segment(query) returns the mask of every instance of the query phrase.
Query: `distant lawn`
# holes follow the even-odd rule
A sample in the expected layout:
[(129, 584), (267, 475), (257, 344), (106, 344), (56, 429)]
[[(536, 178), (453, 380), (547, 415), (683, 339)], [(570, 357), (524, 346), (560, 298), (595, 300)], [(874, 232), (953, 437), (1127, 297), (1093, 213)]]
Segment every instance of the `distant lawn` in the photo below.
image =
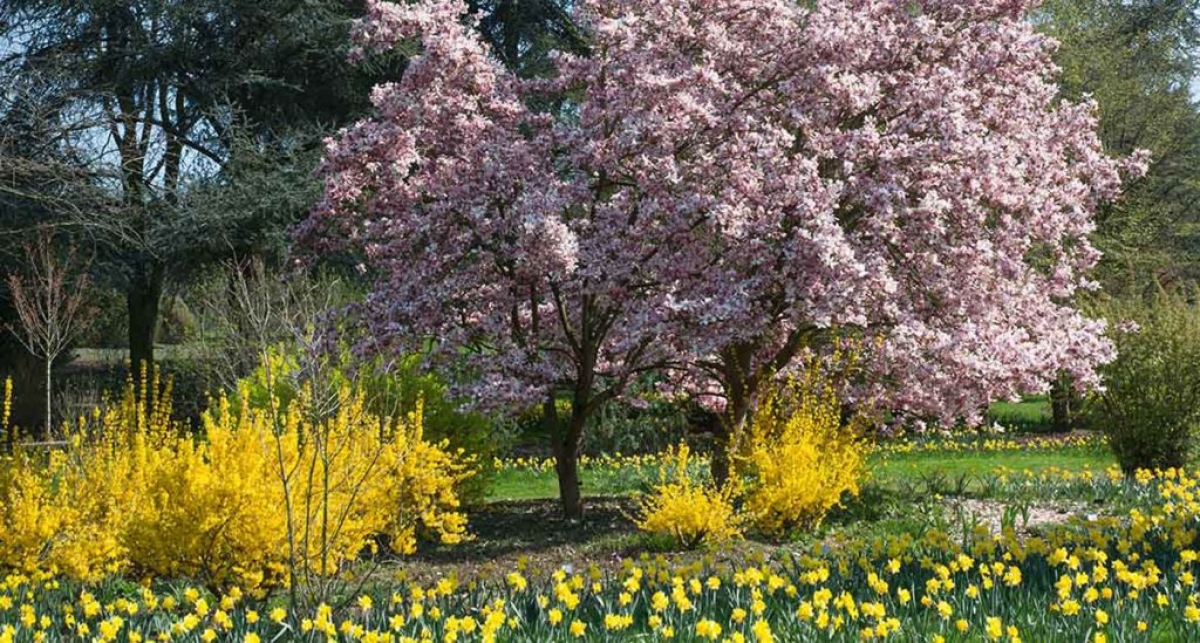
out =
[[(551, 499), (558, 497), (558, 482), (554, 470), (537, 471), (526, 469), (499, 471), (494, 478), (488, 493), (488, 501)], [(654, 467), (629, 467), (618, 469), (595, 467), (584, 467), (581, 472), (583, 495), (590, 497), (630, 496), (641, 490), (642, 481), (651, 479), (658, 473)]]
[[(129, 352), (127, 348), (107, 348), (80, 347), (72, 349), (73, 363), (78, 367), (114, 367), (124, 365), (129, 360)], [(186, 359), (196, 357), (198, 351), (195, 347), (179, 344), (155, 344), (154, 349), (156, 359), (166, 361)]]
[(921, 483), (939, 479), (943, 484), (956, 485), (960, 479), (972, 490), (977, 484), (980, 477), (993, 473), (997, 468), (1002, 467), (1019, 473), (1028, 470), (1036, 474), (1053, 469), (1077, 472), (1089, 469), (1099, 474), (1117, 461), (1105, 447), (1066, 447), (1052, 450), (1044, 449), (1017, 451), (893, 454), (872, 462), (871, 472), (875, 481), (884, 486)]
[(990, 405), (987, 415), (989, 419), (1005, 427), (1026, 431), (1045, 431), (1050, 429), (1052, 414), (1048, 396), (1043, 395), (1025, 397), (1021, 402), (997, 402)]
[[(1027, 469), (1036, 473), (1054, 468), (1079, 472), (1088, 467), (1098, 473), (1115, 463), (1113, 456), (1103, 447), (1064, 447), (1059, 449), (1038, 449), (1024, 450), (896, 453), (873, 456), (870, 470), (875, 482), (883, 486), (909, 485), (939, 480), (947, 484), (955, 484), (960, 478), (971, 487), (978, 483), (975, 479), (991, 473), (999, 466), (1020, 472)], [(553, 470), (537, 471), (526, 469), (511, 469), (497, 473), (488, 494), (488, 500), (527, 500), (556, 498), (558, 494), (557, 479)], [(584, 467), (581, 474), (584, 496), (626, 496), (636, 494), (646, 481), (653, 480), (656, 470), (652, 467), (630, 467), (619, 468)]]

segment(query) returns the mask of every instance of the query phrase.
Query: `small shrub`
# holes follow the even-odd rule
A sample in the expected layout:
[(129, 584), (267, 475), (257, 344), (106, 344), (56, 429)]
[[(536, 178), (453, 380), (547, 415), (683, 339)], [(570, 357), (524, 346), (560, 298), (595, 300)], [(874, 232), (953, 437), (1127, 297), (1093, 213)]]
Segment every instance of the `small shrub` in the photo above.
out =
[(201, 577), (217, 585), (236, 583), (251, 588), (286, 584), (291, 559), (300, 575), (333, 575), (370, 545), (377, 534), (387, 534), (395, 551), (413, 553), (417, 528), (428, 528), (446, 542), (457, 542), (466, 530), (453, 489), (465, 468), (438, 448), (423, 441), (420, 409), (397, 422), (370, 414), (362, 391), (341, 390), (334, 415), (314, 419), (306, 390), (274, 417), (267, 409), (250, 409), (248, 398), (222, 399), (204, 416), (204, 443), (181, 438), (154, 452), (158, 460), (144, 472), (146, 488), (154, 490), (127, 529), (131, 561), (157, 575)]
[(1090, 413), (1093, 424), (1104, 433), (1124, 472), (1131, 475), (1138, 469), (1170, 468), (1185, 465), (1192, 451), (1196, 428), (1200, 425), (1200, 310), (1183, 296), (1159, 290), (1150, 300), (1109, 301), (1098, 309), (1110, 322), (1109, 335), (1118, 350), (1116, 359), (1101, 369), (1105, 389), (1094, 397)]
[[(427, 439), (434, 443), (447, 442), (449, 451), (469, 454), (477, 467), (473, 475), (464, 479), (458, 491), (460, 498), (469, 503), (483, 501), (492, 475), (491, 464), (502, 451), (508, 440), (499, 424), (487, 416), (465, 410), (449, 394), (447, 384), (435, 374), (421, 372), (419, 355), (402, 355), (394, 358), (389, 369), (381, 369), (377, 361), (358, 361), (353, 375), (349, 366), (356, 362), (348, 351), (335, 356), (325, 373), (326, 385), (333, 392), (348, 387), (361, 391), (368, 411), (379, 416), (402, 416), (413, 412), (420, 403), (422, 410), (423, 430)], [(303, 375), (301, 360), (294, 352), (281, 346), (269, 350), (259, 366), (239, 383), (239, 387), (249, 399), (252, 408), (264, 409), (273, 398), (285, 406), (298, 395)]]
[(11, 456), (0, 461), (0, 567), (24, 572), (49, 571), (92, 582), (125, 566), (128, 560), (124, 538), (126, 524), (148, 492), (139, 473), (153, 447), (162, 437), (179, 432), (170, 419), (171, 387), (159, 387), (157, 381), (143, 382), (142, 387), (154, 387), (156, 400), (151, 403), (134, 398), (132, 381), (128, 385), (125, 397), (118, 403), (95, 409), (90, 417), (84, 417), (68, 432), (66, 448), (47, 451), (29, 451), (18, 448)]
[(836, 388), (822, 377), (822, 370), (814, 365), (803, 374), (772, 386), (762, 398), (752, 417), (747, 435), (735, 460), (735, 469), (746, 490), (743, 500), (743, 509), (749, 522), (757, 529), (769, 535), (778, 536), (796, 528), (816, 527), (832, 508), (839, 505), (846, 496), (856, 496), (865, 471), (868, 446), (857, 427), (842, 421), (842, 408)]
[(636, 520), (637, 527), (653, 536), (671, 538), (680, 547), (688, 549), (725, 542), (742, 536), (741, 519), (735, 512), (732, 487), (728, 486), (723, 491), (717, 490), (714, 484), (697, 481), (691, 470), (691, 452), (685, 444), (666, 453), (659, 471), (659, 480), (650, 492), (641, 499)]

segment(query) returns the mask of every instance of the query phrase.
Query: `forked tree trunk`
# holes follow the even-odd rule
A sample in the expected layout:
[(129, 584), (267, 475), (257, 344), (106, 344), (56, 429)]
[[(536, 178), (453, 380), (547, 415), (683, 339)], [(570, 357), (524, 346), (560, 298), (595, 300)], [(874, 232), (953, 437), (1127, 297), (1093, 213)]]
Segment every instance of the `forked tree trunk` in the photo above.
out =
[(758, 385), (758, 374), (752, 372), (752, 361), (754, 350), (750, 345), (743, 344), (731, 347), (722, 354), (724, 365), (724, 386), (726, 398), (726, 410), (720, 414), (710, 462), (710, 472), (717, 488), (724, 489), (730, 478), (733, 468), (733, 459), (737, 454), (753, 408), (753, 395)]
[(778, 349), (770, 360), (756, 365), (755, 356), (760, 350), (754, 342), (743, 342), (726, 348), (721, 354), (723, 386), (727, 405), (725, 412), (720, 417), (720, 425), (715, 432), (716, 439), (710, 462), (710, 471), (717, 488), (724, 489), (734, 469), (734, 461), (746, 436), (761, 388), (792, 361), (814, 328), (810, 327), (801, 327), (793, 330), (787, 339)]
[(710, 471), (714, 482), (719, 490), (724, 488), (733, 473), (733, 458), (736, 457), (747, 429), (752, 408), (748, 397), (735, 389), (730, 391), (726, 413), (720, 415), (719, 420), (714, 428), (714, 441), (710, 464)]

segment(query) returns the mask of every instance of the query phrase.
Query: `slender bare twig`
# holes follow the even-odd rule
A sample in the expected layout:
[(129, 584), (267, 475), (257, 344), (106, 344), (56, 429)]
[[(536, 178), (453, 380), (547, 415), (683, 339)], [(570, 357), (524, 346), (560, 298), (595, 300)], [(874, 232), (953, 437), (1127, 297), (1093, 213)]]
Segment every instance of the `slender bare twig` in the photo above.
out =
[(80, 259), (74, 246), (69, 246), (65, 253), (60, 253), (56, 247), (53, 230), (41, 229), (33, 241), (25, 245), (26, 275), (10, 274), (7, 279), (11, 297), (20, 322), (19, 327), (11, 327), (12, 332), (30, 353), (44, 361), (45, 409), (45, 430), (48, 436), (52, 429), (52, 362), (66, 349), (82, 328), (88, 317), (85, 311), (89, 281), (87, 271), (90, 262)]

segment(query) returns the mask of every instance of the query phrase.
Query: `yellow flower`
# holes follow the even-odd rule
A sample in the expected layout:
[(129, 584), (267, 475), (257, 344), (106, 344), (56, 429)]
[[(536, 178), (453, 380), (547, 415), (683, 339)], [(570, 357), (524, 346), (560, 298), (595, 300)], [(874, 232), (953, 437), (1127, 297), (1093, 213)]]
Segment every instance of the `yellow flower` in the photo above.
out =
[(752, 634), (754, 635), (756, 643), (773, 643), (775, 639), (772, 631), (768, 622), (763, 620), (758, 620), (752, 627)]
[(695, 625), (695, 632), (698, 637), (714, 640), (718, 639), (721, 635), (722, 629), (720, 625), (714, 621), (706, 619), (702, 619)]
[(587, 628), (586, 624), (577, 620), (571, 623), (569, 630), (571, 635), (577, 637), (583, 637)]
[(1001, 638), (1003, 635), (1003, 627), (1002, 620), (998, 617), (986, 617), (986, 633), (989, 638), (995, 640)]
[(190, 631), (200, 624), (200, 618), (194, 614), (189, 613), (183, 617), (182, 624), (185, 631)]

